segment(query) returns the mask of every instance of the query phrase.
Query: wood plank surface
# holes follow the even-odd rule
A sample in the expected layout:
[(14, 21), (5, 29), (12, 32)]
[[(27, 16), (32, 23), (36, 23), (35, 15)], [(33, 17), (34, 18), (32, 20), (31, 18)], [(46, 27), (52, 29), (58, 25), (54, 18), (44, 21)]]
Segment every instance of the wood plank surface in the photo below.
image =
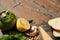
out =
[[(49, 19), (60, 17), (60, 1), (58, 0), (17, 0), (19, 1), (13, 0), (0, 0), (0, 5), (1, 3), (0, 8), (1, 6), (8, 9), (9, 8), (13, 6), (16, 2), (21, 1), (21, 5), (19, 5), (10, 11), (14, 12), (17, 17), (23, 17), (29, 20), (33, 20), (34, 21), (36, 25), (43, 25), (43, 27), (50, 36), (55, 40), (53, 36), (52, 37), (52, 32), (50, 27), (49, 26), (47, 22), (49, 21), (47, 20), (51, 20)], [(48, 31), (47, 32), (47, 30), (48, 30)]]

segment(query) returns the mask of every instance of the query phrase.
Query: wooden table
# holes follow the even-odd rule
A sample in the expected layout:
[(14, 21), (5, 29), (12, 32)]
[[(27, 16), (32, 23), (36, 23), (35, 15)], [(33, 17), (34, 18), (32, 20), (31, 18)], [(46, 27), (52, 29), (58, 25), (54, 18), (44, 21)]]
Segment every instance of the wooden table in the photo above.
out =
[[(51, 29), (48, 24), (47, 22), (49, 22), (47, 21), (53, 18), (60, 17), (60, 1), (58, 0), (19, 0), (17, 1), (21, 1), (21, 5), (18, 6), (11, 10), (12, 11), (16, 14), (17, 17), (23, 17), (29, 20), (34, 20), (34, 21), (36, 25), (41, 25), (39, 24), (43, 25), (43, 27), (52, 38), (55, 39), (52, 37), (52, 33), (51, 30), (48, 29)], [(0, 0), (0, 2), (2, 5), (3, 6), (5, 7), (3, 8), (9, 8), (13, 6), (16, 2), (16, 0)], [(48, 30), (50, 31), (47, 31)]]

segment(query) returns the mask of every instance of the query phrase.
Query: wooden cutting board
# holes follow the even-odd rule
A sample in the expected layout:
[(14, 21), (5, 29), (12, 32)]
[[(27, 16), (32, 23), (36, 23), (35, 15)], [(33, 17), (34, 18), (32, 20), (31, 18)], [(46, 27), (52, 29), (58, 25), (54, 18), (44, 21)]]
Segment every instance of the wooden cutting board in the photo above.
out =
[(39, 28), (39, 30), (43, 39), (44, 40), (53, 40), (48, 34), (42, 27), (41, 25)]

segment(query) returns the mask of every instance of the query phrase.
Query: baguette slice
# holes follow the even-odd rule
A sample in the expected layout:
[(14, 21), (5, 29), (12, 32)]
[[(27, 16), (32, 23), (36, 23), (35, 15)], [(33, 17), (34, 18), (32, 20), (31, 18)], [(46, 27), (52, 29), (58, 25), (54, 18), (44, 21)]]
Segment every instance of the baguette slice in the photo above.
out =
[(52, 19), (48, 21), (48, 24), (53, 28), (57, 30), (60, 30), (60, 17), (57, 18), (53, 19)]
[(53, 33), (54, 36), (56, 37), (60, 37), (60, 31), (58, 31), (54, 30)]

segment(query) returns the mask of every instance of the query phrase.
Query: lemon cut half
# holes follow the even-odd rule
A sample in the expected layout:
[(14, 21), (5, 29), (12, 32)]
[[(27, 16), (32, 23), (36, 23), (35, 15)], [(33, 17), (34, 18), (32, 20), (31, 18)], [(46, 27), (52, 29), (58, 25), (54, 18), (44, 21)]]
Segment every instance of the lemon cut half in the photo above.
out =
[(19, 18), (17, 21), (16, 26), (18, 31), (23, 32), (24, 32), (30, 29), (30, 25), (28, 21), (24, 18)]

